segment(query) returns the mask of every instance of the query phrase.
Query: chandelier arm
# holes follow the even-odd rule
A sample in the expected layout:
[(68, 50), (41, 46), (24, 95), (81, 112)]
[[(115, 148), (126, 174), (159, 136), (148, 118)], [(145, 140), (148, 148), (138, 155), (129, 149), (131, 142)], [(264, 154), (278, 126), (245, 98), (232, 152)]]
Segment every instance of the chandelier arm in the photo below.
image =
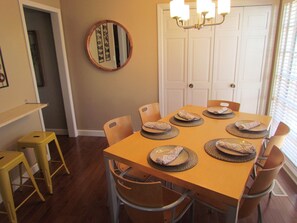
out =
[(215, 23), (211, 23), (207, 24), (207, 23), (203, 25), (206, 26), (210, 26), (221, 25), (225, 20), (225, 16), (227, 15), (223, 14), (222, 13), (223, 18), (221, 22)]
[(176, 21), (177, 26), (184, 29), (189, 29), (196, 28), (196, 26), (194, 25), (189, 26), (185, 26), (183, 25), (183, 21), (178, 19), (180, 18), (178, 17), (174, 17), (174, 18)]

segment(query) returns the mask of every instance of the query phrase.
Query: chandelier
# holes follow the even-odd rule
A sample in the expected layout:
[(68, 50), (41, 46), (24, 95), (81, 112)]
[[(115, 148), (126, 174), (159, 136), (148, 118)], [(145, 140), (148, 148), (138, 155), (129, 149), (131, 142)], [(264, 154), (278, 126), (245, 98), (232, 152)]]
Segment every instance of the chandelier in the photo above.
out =
[(193, 29), (191, 28), (198, 29), (198, 30), (206, 26), (211, 26), (218, 25), (222, 24), (225, 20), (225, 16), (229, 13), (230, 13), (230, 0), (218, 0), (217, 3), (217, 14), (220, 14), (222, 16), (222, 20), (219, 22), (214, 22), (214, 20), (216, 13), (216, 4), (210, 0), (197, 0), (197, 4), (196, 9), (197, 7), (198, 20), (197, 24), (191, 25), (187, 25), (189, 26), (184, 25), (185, 21), (189, 20), (190, 16), (190, 7), (189, 5), (184, 3), (184, 0), (171, 0), (170, 5), (170, 16), (174, 19), (175, 19), (178, 26), (185, 29)]

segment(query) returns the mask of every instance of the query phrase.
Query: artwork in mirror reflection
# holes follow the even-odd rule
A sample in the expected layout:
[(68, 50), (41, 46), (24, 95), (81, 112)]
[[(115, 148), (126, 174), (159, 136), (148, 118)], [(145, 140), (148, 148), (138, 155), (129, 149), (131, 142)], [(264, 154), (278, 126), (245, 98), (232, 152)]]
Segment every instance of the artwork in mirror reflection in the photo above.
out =
[(92, 27), (87, 37), (87, 51), (90, 61), (97, 67), (104, 70), (108, 71), (112, 71), (117, 70), (125, 66), (128, 62), (131, 57), (132, 51), (132, 43), (130, 35), (124, 27), (118, 23), (114, 21), (110, 20), (105, 20), (97, 23)]

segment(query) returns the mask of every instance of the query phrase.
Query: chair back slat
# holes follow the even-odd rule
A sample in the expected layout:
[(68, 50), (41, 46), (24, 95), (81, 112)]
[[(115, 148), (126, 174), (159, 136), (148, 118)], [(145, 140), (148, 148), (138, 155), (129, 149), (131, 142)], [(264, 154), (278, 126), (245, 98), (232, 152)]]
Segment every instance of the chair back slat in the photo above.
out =
[(213, 107), (222, 106), (227, 107), (234, 111), (239, 111), (240, 107), (240, 103), (235, 102), (231, 101), (221, 100), (208, 100), (207, 105), (207, 107)]
[(154, 122), (160, 120), (161, 118), (159, 107), (159, 103), (151, 103), (153, 104), (148, 104), (143, 106), (139, 108), (139, 112), (142, 123), (143, 124), (147, 122)]
[(280, 122), (273, 136), (270, 137), (264, 152), (263, 156), (265, 156), (267, 157), (270, 153), (271, 150), (274, 145), (278, 147), (280, 150), (282, 147), (284, 142), (290, 131), (290, 129), (285, 123), (281, 122)]
[(274, 135), (277, 136), (285, 136), (289, 134), (290, 130), (289, 125), (288, 127), (285, 123), (281, 122), (280, 122), (278, 126)]
[(111, 120), (105, 123), (103, 127), (105, 134), (106, 137), (110, 146), (133, 134), (133, 129), (131, 121), (131, 116), (123, 116)]

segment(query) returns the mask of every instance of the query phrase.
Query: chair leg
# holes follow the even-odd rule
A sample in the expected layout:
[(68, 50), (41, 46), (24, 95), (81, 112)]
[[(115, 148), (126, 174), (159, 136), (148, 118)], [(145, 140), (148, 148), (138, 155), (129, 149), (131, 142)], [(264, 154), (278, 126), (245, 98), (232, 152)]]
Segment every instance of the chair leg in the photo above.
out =
[(258, 211), (258, 223), (262, 223), (262, 216), (261, 207), (259, 203), (257, 207)]
[(0, 171), (0, 180), (1, 178), (0, 185), (0, 190), (2, 197), (3, 202), (6, 209), (6, 211), (8, 215), (8, 217), (11, 223), (17, 223), (17, 220), (16, 211), (12, 194), (12, 191), (10, 181), (9, 173), (6, 171)]
[(20, 182), (19, 190), (22, 191), (23, 189), (23, 185), (22, 178), (23, 180), (22, 174), (23, 176), (22, 171), (22, 163), (20, 163), (19, 166)]

